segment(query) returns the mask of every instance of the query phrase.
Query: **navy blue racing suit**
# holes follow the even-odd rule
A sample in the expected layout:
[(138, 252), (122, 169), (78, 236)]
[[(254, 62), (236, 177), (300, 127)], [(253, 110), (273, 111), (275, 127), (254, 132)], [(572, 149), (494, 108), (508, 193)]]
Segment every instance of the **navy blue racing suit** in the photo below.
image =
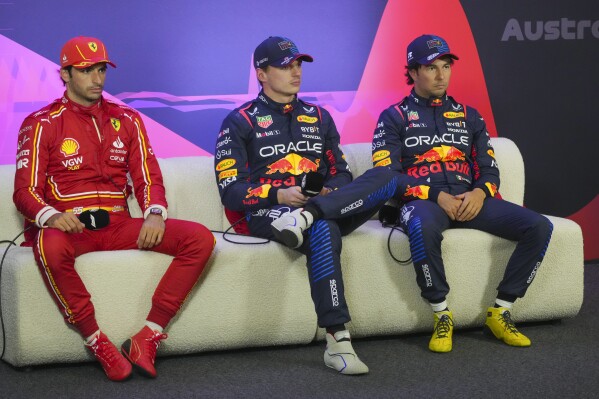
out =
[(276, 103), (262, 92), (257, 98), (232, 111), (224, 121), (217, 139), (215, 155), (215, 174), (222, 202), (231, 223), (242, 221), (235, 226), (236, 231), (270, 239), (275, 239), (270, 226), (273, 220), (297, 208), (278, 203), (277, 190), (300, 185), (301, 179), (312, 171), (324, 176), (324, 186), (332, 190), (329, 194), (312, 197), (306, 205), (316, 208), (320, 216), (306, 232), (304, 242), (298, 250), (306, 255), (312, 296), (320, 327), (327, 327), (350, 321), (349, 311), (345, 300), (340, 260), (342, 236), (348, 234), (366, 221), (396, 192), (398, 174), (388, 169), (373, 169), (353, 181), (351, 172), (340, 147), (340, 138), (333, 120), (326, 110), (296, 98), (289, 104)]
[[(401, 209), (400, 224), (409, 237), (412, 258), (422, 296), (433, 304), (444, 301), (449, 288), (446, 278), (441, 251), (442, 232), (449, 228), (469, 228), (481, 230), (518, 243), (508, 262), (503, 278), (496, 290), (512, 298), (523, 297), (537, 272), (549, 243), (553, 226), (547, 218), (530, 210), (501, 199), (498, 191), (500, 183), (499, 171), (484, 120), (474, 108), (460, 104), (449, 96), (427, 99), (418, 96), (412, 88), (410, 95), (382, 112), (373, 136), (373, 166), (387, 167), (400, 173), (399, 186), (396, 197), (403, 205)], [(471, 191), (476, 188), (482, 189), (486, 196), (480, 213), (470, 221), (453, 221), (437, 203), (440, 192), (456, 195)]]

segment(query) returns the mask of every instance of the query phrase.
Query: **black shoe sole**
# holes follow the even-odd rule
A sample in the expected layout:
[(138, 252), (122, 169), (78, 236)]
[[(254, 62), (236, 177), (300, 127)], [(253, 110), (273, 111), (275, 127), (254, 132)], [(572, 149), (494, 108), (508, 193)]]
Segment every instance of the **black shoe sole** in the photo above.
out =
[(134, 370), (138, 373), (148, 378), (149, 378), (153, 379), (157, 377), (151, 374), (147, 371), (147, 370), (142, 367), (138, 365), (131, 359), (129, 354), (131, 345), (131, 339), (127, 339), (122, 345), (121, 348), (121, 352), (126, 359), (131, 363)]
[(287, 230), (280, 231), (273, 227), (272, 230), (276, 240), (291, 248), (297, 248), (301, 245), (298, 240), (295, 234)]
[(483, 328), (483, 334), (491, 338), (498, 339), (494, 334), (490, 328), (486, 325), (484, 325)]

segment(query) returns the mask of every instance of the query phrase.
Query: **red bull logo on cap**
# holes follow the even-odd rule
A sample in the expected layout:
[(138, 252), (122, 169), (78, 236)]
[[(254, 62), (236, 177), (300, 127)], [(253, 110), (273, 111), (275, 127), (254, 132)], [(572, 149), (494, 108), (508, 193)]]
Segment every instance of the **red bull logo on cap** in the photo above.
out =
[(266, 174), (283, 173), (289, 173), (294, 175), (298, 175), (309, 172), (315, 172), (318, 170), (320, 159), (313, 161), (294, 153), (292, 153), (268, 165), (267, 168)]
[(431, 39), (433, 40), (428, 40), (427, 43), (428, 48), (435, 48), (442, 47), (442, 44), (440, 40), (436, 39)]
[(281, 50), (284, 50), (289, 49), (294, 47), (294, 45), (291, 41), (287, 40), (279, 42), (278, 43), (278, 44)]

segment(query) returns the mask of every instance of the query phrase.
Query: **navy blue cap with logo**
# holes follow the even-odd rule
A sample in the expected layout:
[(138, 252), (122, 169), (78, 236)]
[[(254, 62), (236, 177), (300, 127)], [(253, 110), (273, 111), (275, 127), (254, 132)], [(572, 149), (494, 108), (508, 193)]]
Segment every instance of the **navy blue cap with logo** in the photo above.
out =
[(313, 62), (313, 57), (299, 52), (296, 45), (288, 38), (277, 36), (271, 36), (258, 45), (254, 52), (254, 68), (263, 68), (267, 66), (283, 67), (290, 64), (298, 59), (308, 62)]
[(446, 41), (441, 37), (434, 35), (426, 34), (415, 39), (407, 46), (407, 62), (409, 66), (416, 63), (423, 65), (428, 65), (434, 62), (438, 58), (442, 56), (448, 56), (456, 60), (460, 59), (456, 55), (452, 54)]

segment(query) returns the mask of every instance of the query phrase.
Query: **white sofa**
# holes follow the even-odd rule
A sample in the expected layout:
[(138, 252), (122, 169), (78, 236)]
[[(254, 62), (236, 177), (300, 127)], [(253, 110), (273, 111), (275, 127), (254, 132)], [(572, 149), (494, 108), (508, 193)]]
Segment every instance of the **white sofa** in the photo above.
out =
[[(307, 343), (324, 337), (318, 328), (308, 282), (304, 256), (277, 243), (242, 245), (228, 243), (216, 232), (217, 245), (207, 268), (183, 308), (168, 328), (169, 337), (160, 348), (159, 355), (176, 354), (247, 347)], [(429, 306), (420, 296), (412, 265), (397, 264), (388, 253), (387, 240), (390, 229), (382, 228), (378, 220), (371, 220), (343, 240), (343, 269), (347, 300), (353, 320), (348, 325), (354, 337), (410, 333), (432, 329), (433, 320)], [(44, 285), (30, 248), (12, 246), (3, 263), (0, 287), (4, 334), (0, 347), (5, 346), (4, 360), (17, 367), (37, 364), (91, 360), (78, 333), (66, 324)], [(76, 267), (92, 295), (100, 326), (117, 345), (141, 326), (149, 309), (152, 292), (171, 259), (167, 256), (143, 250), (89, 253), (77, 259)], [(443, 249), (446, 271), (452, 289), (448, 297), (458, 328), (479, 326), (484, 322), (485, 310), (494, 300), (496, 288), (515, 243), (478, 231), (455, 229), (444, 233)], [(515, 303), (514, 314), (516, 321), (536, 321), (573, 317), (579, 312), (583, 296), (583, 243), (580, 227), (568, 219), (549, 217), (554, 225), (553, 237), (540, 270), (526, 297)], [(209, 157), (160, 159), (167, 192), (170, 217), (197, 221), (220, 232), (228, 226), (219, 198), (213, 174), (213, 159)], [(502, 178), (501, 192), (505, 200), (523, 204), (524, 170), (521, 154), (513, 142), (504, 138), (492, 138)], [(0, 239), (13, 239), (22, 229), (22, 220), (12, 202), (14, 165), (2, 165), (0, 169)], [(370, 144), (351, 144), (343, 147), (354, 174), (359, 175), (371, 166)], [(391, 249), (397, 258), (409, 258), (408, 237), (395, 231), (391, 239)], [(134, 216), (142, 215), (136, 204), (130, 203)], [(237, 241), (257, 241), (251, 237), (234, 237)], [(7, 245), (0, 245), (0, 256)]]

